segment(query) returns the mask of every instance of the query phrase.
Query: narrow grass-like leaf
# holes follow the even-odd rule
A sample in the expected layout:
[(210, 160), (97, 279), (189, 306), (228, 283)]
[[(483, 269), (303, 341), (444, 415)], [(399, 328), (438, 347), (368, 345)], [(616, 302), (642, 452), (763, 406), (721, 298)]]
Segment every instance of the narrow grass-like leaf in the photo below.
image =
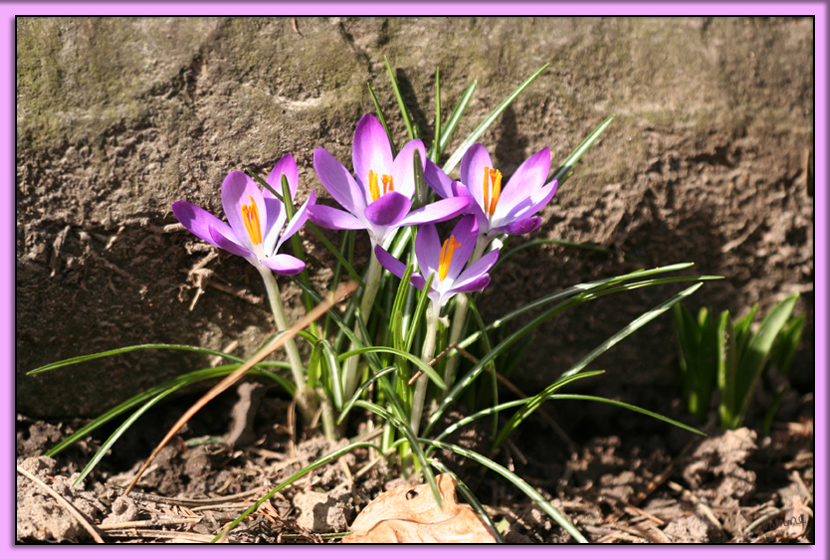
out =
[(744, 353), (741, 357), (738, 367), (736, 392), (739, 400), (738, 420), (741, 421), (747, 410), (755, 385), (767, 359), (774, 340), (790, 318), (799, 295), (797, 292), (789, 296), (773, 308), (764, 320), (756, 333), (750, 340)]
[(180, 350), (218, 356), (239, 363), (243, 363), (245, 359), (217, 350), (195, 346), (171, 344), (143, 344), (141, 345), (129, 346), (98, 353), (79, 356), (51, 363), (31, 370), (25, 375), (32, 375), (70, 365), (110, 356), (126, 353), (138, 350), (150, 350), (154, 349), (169, 350)]
[(550, 64), (546, 64), (528, 78), (497, 107), (461, 144), (452, 155), (442, 169), (449, 175), (455, 167), (461, 160), (463, 156), (469, 148), (503, 112)]
[(329, 379), (329, 385), (334, 406), (338, 410), (342, 409), (343, 401), (341, 371), (338, 360), (333, 348), (329, 342), (325, 340), (320, 340), (319, 345), (321, 350), (322, 358), (327, 368)]
[(457, 490), (472, 508), (482, 521), (493, 533), (498, 544), (506, 544), (502, 536), (480, 502), (465, 483), (442, 463), (433, 459), (429, 459), (430, 464), (441, 472), (448, 474), (457, 482)]
[[(327, 310), (327, 316), (331, 317), (333, 321), (339, 326), (339, 332), (343, 334), (351, 340), (357, 348), (362, 348), (363, 345), (355, 334), (353, 330), (349, 328), (344, 319), (340, 318), (336, 312), (332, 309)], [(319, 303), (325, 300), (312, 288), (304, 284), (295, 277), (290, 277), (294, 283), (298, 285), (300, 288), (309, 293), (314, 300)], [(367, 360), (371, 362), (376, 358), (373, 356), (367, 356)]]
[(584, 543), (588, 542), (570, 521), (565, 517), (549, 502), (531, 486), (521, 478), (501, 465), (482, 455), (462, 447), (442, 442), (434, 442), (430, 439), (420, 438), (424, 444), (433, 444), (437, 447), (449, 450), (463, 457), (469, 458), (474, 460), (504, 477), (527, 495), (542, 509), (572, 536), (577, 542)]
[(560, 188), (568, 178), (571, 171), (588, 149), (592, 146), (614, 119), (616, 115), (613, 115), (604, 120), (574, 151), (556, 170), (553, 175), (551, 180), (557, 180)]
[(440, 67), (436, 68), (435, 81), (435, 101), (436, 105), (434, 127), (434, 135), (429, 157), (434, 162), (439, 162), (441, 154), (440, 151), (441, 123), (441, 103), (440, 80)]
[(719, 315), (717, 340), (718, 356), (719, 416), (721, 421), (721, 425), (725, 427), (734, 424), (734, 414), (737, 409), (736, 400), (736, 372), (739, 358), (736, 347), (736, 342), (733, 324), (728, 309)]
[[(486, 332), (486, 327), (482, 319), (472, 298), (468, 301), (469, 308), (472, 313), (474, 318), (478, 324), (479, 330), (482, 334), (485, 354), (490, 354), (492, 350), (492, 346)], [(498, 369), (497, 371), (495, 360), (490, 361), (490, 372), (491, 386), (493, 401), (493, 406), (498, 406)], [(493, 416), (493, 436), (498, 432), (498, 416)]]
[[(53, 456), (98, 428), (106, 424), (118, 416), (127, 412), (144, 402), (173, 387), (188, 385), (211, 378), (231, 374), (238, 366), (234, 364), (228, 364), (194, 371), (183, 375), (149, 389), (122, 402), (96, 418), (57, 444), (44, 454), (48, 456)], [(289, 392), (293, 394), (295, 390), (293, 383), (286, 379), (279, 378), (290, 388)], [(268, 362), (260, 362), (260, 367), (273, 367), (276, 363)], [(251, 373), (262, 375), (266, 370), (258, 368), (255, 372), (252, 368)], [(277, 364), (283, 367), (288, 364)]]
[(384, 60), (395, 98), (396, 98), (406, 128), (409, 136), (410, 140), (417, 138), (417, 133), (414, 127), (407, 107), (404, 101), (392, 68), (388, 59), (384, 54)]
[(394, 371), (395, 367), (388, 367), (377, 372), (370, 376), (368, 380), (359, 386), (347, 403), (343, 406), (340, 414), (337, 420), (338, 425), (343, 421), (359, 399), (363, 392), (370, 387), (373, 383)]
[(756, 314), (758, 308), (758, 304), (755, 304), (747, 315), (735, 321), (733, 328), (735, 337), (735, 350), (739, 358), (743, 355), (747, 344), (752, 334), (751, 327), (752, 322)]
[[(645, 270), (641, 270), (619, 276), (578, 284), (566, 289), (540, 298), (530, 303), (504, 315), (487, 326), (488, 331), (500, 327), (509, 321), (526, 313), (568, 297), (593, 290), (597, 290), (624, 282), (654, 275), (677, 271), (691, 267), (695, 263), (680, 263), (672, 265)], [(474, 333), (459, 343), (460, 347), (465, 348), (480, 337), (480, 333)]]
[(310, 472), (331, 461), (356, 449), (363, 447), (372, 447), (382, 454), (382, 450), (377, 446), (368, 442), (356, 442), (334, 451), (313, 462), (290, 476), (260, 499), (232, 522), (224, 528), (225, 529), (210, 542), (214, 543), (220, 540), (236, 527), (243, 520), (259, 508), (264, 503), (281, 490)]
[(651, 310), (643, 314), (589, 353), (582, 359), (560, 376), (559, 380), (540, 393), (530, 402), (514, 415), (502, 429), (492, 445), (496, 450), (510, 433), (525, 419), (538, 408), (546, 397), (558, 389), (558, 382), (577, 373), (597, 357), (626, 337), (669, 309), (676, 303), (687, 297), (699, 289), (703, 283), (701, 282), (687, 288)]
[(788, 373), (802, 336), (806, 318), (806, 315), (802, 314), (792, 319), (784, 328), (776, 339), (770, 354), (770, 361), (775, 364), (781, 374), (786, 376)]
[(359, 400), (356, 404), (366, 409), (383, 418), (394, 425), (396, 429), (402, 432), (404, 436), (410, 445), (410, 449), (417, 459), (419, 464), (423, 470), (424, 476), (431, 489), (439, 509), (443, 510), (443, 506), (438, 486), (431, 468), (423, 452), (421, 442), (414, 433), (406, 421), (403, 421), (395, 415), (390, 413), (377, 405), (371, 402)]
[[(477, 80), (474, 80), (466, 89), (463, 93), (459, 101), (450, 116), (440, 136), (440, 140), (438, 150), (440, 156), (446, 148), (450, 139), (456, 128), (460, 119), (470, 102), (477, 86)], [(439, 160), (434, 160), (437, 165)]]
[[(453, 423), (449, 426), (437, 436), (431, 439), (434, 441), (441, 441), (464, 426), (486, 416), (511, 408), (518, 406), (522, 406), (530, 401), (535, 397), (526, 397), (526, 398), (499, 404), (495, 406), (482, 409), (459, 420)], [(598, 370), (594, 371), (582, 372), (562, 380), (560, 388), (572, 382), (585, 378), (602, 374), (605, 370)], [(426, 452), (428, 456), (431, 454), (432, 446)]]
[[(410, 283), (402, 279), (399, 284), (391, 314), (389, 328), (392, 334), (392, 346), (400, 350), (409, 351), (404, 345), (403, 320), (403, 309), (410, 287)], [(405, 279), (410, 278), (413, 271), (414, 265), (410, 263), (405, 270), (403, 277)]]
[(342, 361), (354, 355), (373, 354), (371, 353), (379, 354), (386, 353), (400, 356), (408, 360), (420, 368), (420, 370), (427, 374), (432, 381), (442, 389), (446, 388), (444, 381), (434, 369), (425, 362), (416, 356), (408, 352), (389, 347), (370, 346), (349, 351), (340, 355), (339, 358)]
[(359, 274), (353, 268), (350, 263), (336, 247), (331, 243), (317, 226), (309, 221), (305, 225), (323, 244), (345, 269), (349, 272), (350, 278), (357, 280), (360, 284), (361, 288), (365, 288), (364, 282)]
[(370, 83), (367, 83), (368, 89), (378, 115), (378, 119), (387, 135), (391, 148), (393, 159), (397, 154), (397, 149), (396, 144), (387, 125), (385, 117), (378, 100)]
[(92, 470), (106, 454), (115, 443), (127, 430), (136, 421), (148, 410), (162, 399), (186, 385), (186, 383), (180, 383), (155, 396), (148, 401), (136, 411), (131, 414), (106, 440), (78, 476), (71, 486), (76, 487)]
[(790, 388), (790, 384), (786, 383), (784, 387), (778, 392), (769, 408), (768, 409), (765, 415), (763, 423), (763, 436), (767, 437), (771, 430), (771, 426), (775, 416), (782, 402), (784, 397)]
[[(438, 408), (431, 416), (425, 432), (427, 433), (448, 407), (460, 394), (465, 389), (469, 386), (482, 371), (485, 363), (505, 351), (523, 337), (552, 317), (565, 311), (581, 303), (606, 295), (617, 288), (609, 288), (603, 291), (589, 291), (582, 288), (583, 284), (565, 291), (576, 295), (544, 312), (514, 332), (499, 344), (486, 356), (460, 379), (454, 385), (441, 402)], [(599, 285), (604, 287), (615, 282), (604, 282)], [(649, 283), (639, 283), (639, 287), (646, 287)], [(552, 299), (556, 296), (561, 296), (562, 292), (548, 298)], [(467, 341), (462, 342), (462, 347)], [(654, 271), (642, 271), (652, 273)]]
[(243, 167), (245, 173), (255, 180), (261, 186), (265, 188), (269, 191), (282, 202), (285, 202), (283, 195), (283, 193), (279, 191), (266, 182), (267, 181), (247, 167)]
[(408, 352), (412, 347), (413, 341), (422, 317), (424, 316), (429, 299), (429, 293), (434, 277), (434, 272), (427, 279), (423, 291), (421, 289), (416, 309), (412, 317), (409, 331), (405, 339), (404, 346), (404, 350)]
[(560, 393), (547, 396), (546, 399), (551, 400), (581, 400), (597, 402), (614, 405), (663, 421), (674, 426), (705, 437), (707, 434), (697, 429), (659, 414), (650, 411), (627, 403), (610, 399), (590, 395), (564, 394)]

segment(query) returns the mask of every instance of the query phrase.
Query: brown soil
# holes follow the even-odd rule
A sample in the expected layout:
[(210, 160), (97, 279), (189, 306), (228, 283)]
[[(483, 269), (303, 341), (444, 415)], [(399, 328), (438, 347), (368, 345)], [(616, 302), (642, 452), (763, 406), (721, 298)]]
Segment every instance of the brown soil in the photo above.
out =
[[(811, 507), (814, 494), (813, 421), (806, 416), (797, 421), (775, 423), (771, 437), (762, 438), (747, 427), (731, 432), (709, 427), (706, 439), (625, 411), (613, 432), (604, 436), (587, 429), (567, 430), (572, 435), (551, 445), (551, 428), (533, 417), (515, 432), (496, 459), (521, 476), (571, 520), (591, 543), (815, 542)], [(303, 466), (348, 442), (327, 442), (313, 431), (305, 431), (296, 443), (286, 401), (248, 382), (211, 403), (186, 426), (158, 457), (128, 498), (122, 495), (125, 487), (170, 424), (192, 403), (185, 397), (160, 405), (151, 418), (140, 419), (76, 490), (69, 485), (109, 433), (103, 428), (53, 459), (41, 454), (81, 424), (54, 424), (17, 416), (17, 463), (59, 493), (95, 525), (97, 533), (107, 542), (207, 542), (260, 497)], [(229, 542), (335, 542), (341, 540), (358, 511), (384, 490), (403, 483), (393, 461), (387, 463), (362, 448), (316, 470), (276, 494), (228, 534)], [(440, 460), (469, 485), (509, 543), (572, 543), (570, 536), (522, 493), (504, 479), (468, 460), (445, 453)], [(18, 473), (17, 542), (92, 542), (90, 534), (63, 505)], [(458, 436), (455, 443), (486, 453), (490, 426), (479, 422)], [(568, 413), (567, 407), (547, 409), (554, 417)], [(797, 411), (812, 417), (809, 399)], [(361, 433), (371, 428), (366, 420), (357, 427)], [(244, 432), (233, 447), (226, 442)]]

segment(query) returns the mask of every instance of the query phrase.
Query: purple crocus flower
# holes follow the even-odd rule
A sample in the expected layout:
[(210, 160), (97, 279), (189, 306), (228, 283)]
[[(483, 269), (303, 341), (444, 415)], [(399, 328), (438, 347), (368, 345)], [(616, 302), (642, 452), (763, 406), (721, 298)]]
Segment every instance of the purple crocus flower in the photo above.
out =
[(435, 164), (428, 160), (425, 169), (425, 180), (442, 198), (465, 196), (470, 196), (474, 199), (466, 213), (476, 215), (482, 235), (492, 238), (501, 233), (513, 235), (523, 235), (538, 229), (542, 219), (534, 215), (551, 200), (557, 188), (557, 180), (544, 185), (550, 166), (550, 151), (546, 147), (532, 156), (521, 165), (502, 189), (502, 173), (494, 168), (488, 151), (481, 143), (474, 143), (461, 159), (460, 181), (453, 181)]
[(439, 222), (458, 216), (470, 203), (469, 198), (446, 198), (410, 212), (415, 191), (415, 176), (413, 162), (415, 151), (419, 153), (422, 167), (427, 160), (425, 147), (420, 139), (409, 141), (394, 159), (390, 144), (384, 129), (377, 119), (368, 113), (360, 120), (355, 131), (353, 151), (354, 176), (333, 156), (323, 148), (315, 149), (313, 160), (314, 166), (321, 181), (331, 196), (342, 206), (344, 210), (320, 205), (313, 206), (310, 211), (310, 219), (316, 224), (332, 229), (367, 230), (373, 245), (383, 246), (397, 228), (405, 226)]
[[(454, 228), (449, 238), (442, 244), (434, 224), (426, 224), (420, 228), (415, 241), (415, 251), (421, 273), (412, 273), (411, 284), (422, 291), (426, 283), (426, 279), (434, 273), (429, 294), (430, 299), (440, 307), (457, 293), (475, 292), (483, 289), (490, 283), (490, 277), (487, 273), (495, 263), (499, 254), (498, 249), (491, 251), (472, 263), (466, 266), (475, 246), (478, 235), (478, 225), (474, 216), (469, 215), (462, 218)], [(375, 253), (380, 263), (393, 274), (402, 279), (407, 267), (381, 247), (375, 247)]]
[[(189, 231), (206, 242), (246, 259), (257, 267), (264, 266), (278, 273), (291, 276), (298, 274), (305, 267), (305, 263), (291, 255), (278, 253), (282, 244), (301, 228), (308, 218), (308, 208), (315, 203), (316, 197), (313, 189), (308, 199), (297, 211), (281, 235), (287, 215), (282, 202), (268, 189), (261, 190), (250, 177), (239, 171), (233, 171), (224, 178), (222, 189), (222, 204), (229, 223), (226, 223), (199, 207), (184, 201), (175, 202), (172, 207), (175, 216)], [(287, 154), (276, 164), (267, 181), (277, 192), (281, 192), (281, 176), (286, 176), (293, 202), (298, 186), (298, 173), (295, 161), (291, 154)]]

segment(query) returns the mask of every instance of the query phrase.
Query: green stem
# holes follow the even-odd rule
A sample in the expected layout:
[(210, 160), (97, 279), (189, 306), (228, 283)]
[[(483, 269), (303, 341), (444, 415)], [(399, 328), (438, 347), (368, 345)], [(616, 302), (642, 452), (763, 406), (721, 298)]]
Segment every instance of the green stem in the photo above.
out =
[[(455, 296), (455, 309), (452, 322), (452, 326), (450, 334), (449, 345), (457, 344), (461, 339), (466, 318), (469, 307), (469, 300), (465, 293), (460, 293)], [(444, 380), (447, 387), (444, 392), (444, 397), (450, 389), (452, 380), (456, 372), (460, 358), (460, 354), (456, 352), (449, 356), (444, 373)], [(475, 248), (467, 264), (474, 262), (480, 258), (490, 243), (491, 239), (485, 235), (479, 235)]]
[[(290, 338), (284, 345), (289, 361), (296, 388), (295, 397), (304, 420), (310, 423), (316, 412), (316, 395), (310, 394), (306, 385), (303, 365), (295, 340)], [(265, 284), (275, 323), (279, 331), (286, 331), (289, 327), (284, 307), (281, 300), (281, 294), (276, 280), (271, 270), (263, 266), (257, 266)]]
[[(360, 306), (360, 317), (366, 322), (370, 313), (379, 288), (381, 278), (382, 268), (375, 254), (373, 246), (370, 261), (369, 268)], [(359, 355), (355, 355), (347, 359), (346, 367), (344, 393), (344, 401), (351, 398), (359, 383), (358, 373)], [(362, 330), (356, 327), (355, 332), (359, 340), (365, 344), (369, 342), (362, 339)], [(353, 342), (349, 347), (349, 351), (357, 349)]]
[[(436, 341), (436, 336), (440, 309), (437, 302), (433, 301), (428, 308), (426, 316), (427, 328), (422, 353), (422, 360), (428, 364), (433, 360)], [(415, 435), (418, 435), (426, 394), (429, 379), (427, 375), (422, 375), (416, 382), (410, 415), (410, 426)]]

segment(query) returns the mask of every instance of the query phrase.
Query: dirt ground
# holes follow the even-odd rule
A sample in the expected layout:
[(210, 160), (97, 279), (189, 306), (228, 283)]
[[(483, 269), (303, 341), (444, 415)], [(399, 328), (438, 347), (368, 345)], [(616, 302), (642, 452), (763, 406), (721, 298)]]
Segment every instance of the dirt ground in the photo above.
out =
[[(767, 438), (760, 433), (763, 414), (777, 388), (765, 382), (742, 430), (725, 434), (708, 422), (704, 439), (613, 406), (556, 402), (521, 426), (496, 457), (547, 497), (592, 542), (814, 542), (814, 337), (813, 26), (810, 18), (292, 18), (42, 19), (18, 21), (18, 100), (16, 174), (16, 345), (17, 465), (72, 502), (107, 542), (205, 542), (275, 484), (333, 447), (317, 434), (290, 421), (285, 396), (271, 386), (229, 392), (188, 423), (126, 500), (121, 490), (164, 433), (197, 397), (191, 394), (163, 402), (127, 432), (77, 490), (68, 485), (110, 433), (104, 428), (51, 460), (41, 454), (103, 410), (163, 380), (205, 366), (205, 361), (175, 353), (149, 352), (27, 377), (26, 372), (51, 361), (132, 344), (164, 342), (223, 348), (238, 341), (237, 354), (248, 355), (272, 330), (262, 287), (246, 262), (210, 248), (175, 226), (169, 204), (185, 199), (221, 214), (218, 188), (227, 172), (247, 166), (265, 175), (285, 152), (293, 153), (300, 167), (301, 199), (313, 188), (328, 203), (311, 165), (313, 149), (322, 146), (349, 163), (354, 124), (372, 108), (364, 85), (373, 83), (384, 107), (395, 108), (382, 60), (388, 54), (421, 131), (432, 133), (434, 66), (441, 66), (445, 115), (474, 78), (479, 85), (456, 143), (523, 79), (548, 62), (550, 66), (481, 139), (507, 177), (531, 154), (549, 145), (555, 166), (610, 113), (618, 117), (542, 214), (544, 224), (531, 238), (595, 244), (603, 253), (548, 244), (535, 247), (498, 267), (480, 305), (485, 320), (494, 319), (553, 290), (646, 267), (693, 261), (692, 273), (724, 275), (691, 297), (688, 304), (743, 314), (756, 302), (762, 315), (794, 290), (802, 293), (796, 313), (807, 313), (806, 329), (789, 378), (792, 387)], [(403, 483), (395, 465), (356, 451), (285, 489), (228, 535), (235, 542), (337, 542), (359, 510), (388, 486)], [(591, 365), (609, 373), (579, 383), (578, 391), (621, 400), (690, 424), (679, 399), (676, 345), (668, 313), (634, 334)], [(512, 381), (528, 394), (538, 391), (606, 338), (678, 290), (663, 285), (584, 305), (542, 326)], [(570, 543), (568, 535), (512, 485), (467, 461), (441, 456), (481, 500), (509, 543)], [(19, 542), (93, 542), (90, 532), (39, 486), (17, 473)], [(301, 232), (315, 288), (326, 291), (334, 262), (313, 234)], [(460, 442), (486, 453), (490, 426), (474, 424)], [(286, 301), (299, 316), (299, 288), (281, 281)], [(355, 417), (349, 436), (370, 433), (371, 417)], [(405, 135), (397, 118), (391, 125), (398, 139)], [(369, 244), (359, 238), (356, 254), (365, 255)]]
[[(810, 402), (803, 402), (798, 420), (776, 423), (770, 437), (760, 437), (750, 428), (724, 432), (710, 426), (704, 438), (625, 411), (628, 418), (608, 435), (585, 429), (550, 446), (550, 427), (532, 419), (520, 428), (496, 458), (529, 483), (577, 526), (590, 543), (680, 543), (815, 542), (812, 508), (814, 492), (814, 437)], [(191, 402), (187, 398), (170, 402), (134, 426), (77, 489), (69, 486), (108, 433), (104, 428), (53, 459), (41, 454), (77, 427), (78, 423), (51, 423), (17, 416), (17, 464), (65, 498), (90, 521), (104, 542), (207, 542), (275, 485), (314, 460), (348, 442), (330, 442), (286, 424), (288, 402), (249, 382), (214, 402), (188, 424), (163, 451), (127, 498), (122, 491), (163, 433), (162, 427), (179, 416)], [(359, 510), (384, 490), (405, 483), (393, 462), (360, 449), (310, 473), (274, 496), (228, 534), (228, 542), (275, 543), (319, 543), (340, 541)], [(470, 461), (447, 453), (440, 460), (469, 485), (508, 543), (567, 543), (572, 538), (522, 493), (499, 476)], [(90, 534), (63, 504), (18, 472), (17, 538), (19, 542), (93, 542)], [(452, 442), (486, 453), (489, 426), (475, 422)], [(365, 432), (370, 426), (363, 420), (357, 430)], [(568, 411), (549, 410), (555, 418)]]

